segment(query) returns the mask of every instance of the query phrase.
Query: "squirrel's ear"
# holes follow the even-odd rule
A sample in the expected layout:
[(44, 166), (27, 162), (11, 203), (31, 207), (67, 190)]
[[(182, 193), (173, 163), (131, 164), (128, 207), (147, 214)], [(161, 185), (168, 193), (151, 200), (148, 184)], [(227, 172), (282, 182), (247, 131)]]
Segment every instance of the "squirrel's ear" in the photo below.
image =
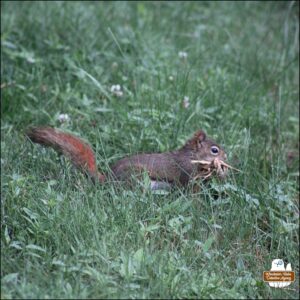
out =
[(201, 145), (201, 143), (206, 139), (206, 135), (203, 130), (198, 130), (190, 140), (188, 140), (183, 148), (189, 148), (197, 151)]
[(195, 139), (199, 142), (201, 143), (202, 142), (206, 139), (206, 135), (204, 131), (200, 130), (196, 132), (194, 136), (194, 140)]

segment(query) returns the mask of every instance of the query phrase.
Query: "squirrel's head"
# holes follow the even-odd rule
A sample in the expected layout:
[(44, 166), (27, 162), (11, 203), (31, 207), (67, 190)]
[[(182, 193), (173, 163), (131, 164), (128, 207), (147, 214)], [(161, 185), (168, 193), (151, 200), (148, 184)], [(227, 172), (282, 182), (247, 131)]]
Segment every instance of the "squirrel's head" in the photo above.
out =
[[(187, 149), (192, 151), (193, 155), (193, 159), (197, 160), (201, 160), (211, 162), (213, 162), (216, 158), (222, 161), (226, 161), (227, 157), (227, 156), (224, 150), (214, 141), (206, 136), (205, 132), (201, 130), (198, 130), (191, 139), (187, 141), (183, 148), (183, 149)], [(224, 177), (226, 172), (227, 171), (223, 170), (220, 175), (220, 177)]]
[(201, 130), (199, 130), (194, 134), (193, 138), (187, 141), (183, 148), (191, 150), (196, 153), (195, 157), (200, 160), (212, 161), (216, 158), (218, 158), (224, 161), (225, 161), (227, 157), (225, 151), (214, 141), (206, 136), (205, 132)]

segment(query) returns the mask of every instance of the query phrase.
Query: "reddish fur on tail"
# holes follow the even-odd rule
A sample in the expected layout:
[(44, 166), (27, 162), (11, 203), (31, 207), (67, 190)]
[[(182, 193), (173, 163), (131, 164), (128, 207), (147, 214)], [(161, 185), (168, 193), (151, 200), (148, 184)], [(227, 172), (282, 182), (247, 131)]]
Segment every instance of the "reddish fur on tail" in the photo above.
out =
[(39, 128), (34, 128), (27, 132), (27, 135), (32, 142), (40, 144), (47, 147), (51, 147), (57, 151), (63, 154), (67, 157), (70, 158), (74, 165), (90, 175), (94, 180), (101, 182), (105, 182), (105, 176), (97, 171), (95, 156), (93, 151), (90, 146), (77, 137), (70, 134), (64, 133), (53, 128), (47, 127), (41, 127)]

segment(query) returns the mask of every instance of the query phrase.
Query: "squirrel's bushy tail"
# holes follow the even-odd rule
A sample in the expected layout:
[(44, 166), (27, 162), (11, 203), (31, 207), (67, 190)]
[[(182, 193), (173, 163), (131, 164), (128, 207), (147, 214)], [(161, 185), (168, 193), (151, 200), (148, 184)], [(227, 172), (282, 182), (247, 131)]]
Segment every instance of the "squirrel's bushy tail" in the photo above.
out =
[(39, 128), (33, 128), (28, 131), (27, 135), (32, 142), (40, 144), (47, 147), (51, 147), (57, 151), (63, 154), (67, 157), (70, 158), (74, 165), (89, 175), (94, 180), (100, 182), (105, 182), (105, 176), (97, 171), (95, 156), (93, 151), (90, 146), (77, 137), (67, 133), (62, 132), (56, 129), (48, 127), (41, 127)]

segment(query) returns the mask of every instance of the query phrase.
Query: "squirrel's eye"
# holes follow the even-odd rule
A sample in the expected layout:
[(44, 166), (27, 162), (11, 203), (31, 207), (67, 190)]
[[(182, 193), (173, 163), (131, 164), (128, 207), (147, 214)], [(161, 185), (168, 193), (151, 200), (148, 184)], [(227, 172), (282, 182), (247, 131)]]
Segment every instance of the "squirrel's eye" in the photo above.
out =
[(212, 146), (211, 148), (211, 152), (213, 155), (217, 155), (219, 152), (219, 148), (215, 146)]

